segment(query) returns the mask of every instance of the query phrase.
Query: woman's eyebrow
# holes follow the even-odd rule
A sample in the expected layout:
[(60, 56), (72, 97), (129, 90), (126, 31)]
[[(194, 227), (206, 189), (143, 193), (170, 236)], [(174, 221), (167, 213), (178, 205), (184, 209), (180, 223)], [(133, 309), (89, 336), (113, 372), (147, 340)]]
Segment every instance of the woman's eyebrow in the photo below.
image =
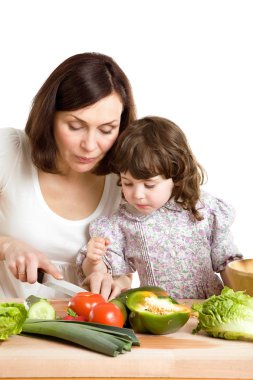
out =
[(73, 117), (75, 119), (80, 122), (84, 124), (88, 124), (87, 123), (85, 120), (81, 119), (78, 117), (72, 114), (69, 114), (69, 116)]
[(113, 124), (117, 122), (118, 124), (119, 120), (111, 120), (113, 121), (106, 122), (102, 124), (99, 125), (99, 127), (108, 125), (112, 125), (113, 127)]
[[(103, 123), (97, 126), (100, 127), (108, 125), (113, 125), (111, 124), (115, 123), (120, 121), (116, 119), (114, 120)], [(72, 114), (69, 115), (74, 118), (78, 121), (84, 124), (88, 125), (88, 124), (85, 120), (81, 119), (78, 117)]]

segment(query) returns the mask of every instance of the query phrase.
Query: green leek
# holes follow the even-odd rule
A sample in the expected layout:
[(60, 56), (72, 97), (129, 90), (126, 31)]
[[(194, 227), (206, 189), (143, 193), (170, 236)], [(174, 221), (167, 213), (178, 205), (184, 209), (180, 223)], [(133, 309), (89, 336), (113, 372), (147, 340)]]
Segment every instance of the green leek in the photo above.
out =
[(75, 343), (91, 350), (107, 355), (115, 357), (119, 354), (124, 353), (131, 350), (132, 345), (139, 345), (139, 341), (131, 329), (120, 328), (99, 324), (95, 324), (77, 321), (53, 320), (41, 320), (37, 319), (35, 320), (27, 319), (23, 325), (22, 329), (22, 333), (39, 334), (58, 338)]

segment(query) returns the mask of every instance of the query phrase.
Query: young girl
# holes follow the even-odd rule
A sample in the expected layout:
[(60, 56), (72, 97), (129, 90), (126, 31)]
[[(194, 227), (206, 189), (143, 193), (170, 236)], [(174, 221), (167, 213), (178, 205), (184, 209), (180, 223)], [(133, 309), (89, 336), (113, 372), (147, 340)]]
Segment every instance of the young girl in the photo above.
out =
[(80, 250), (77, 257), (77, 263), (80, 280), (94, 271), (109, 272), (115, 277), (137, 271), (140, 279), (140, 285), (157, 285), (165, 289), (173, 298), (206, 298), (214, 294), (219, 294), (223, 286), (223, 282), (228, 285), (225, 273), (225, 267), (231, 261), (242, 258), (233, 242), (229, 229), (234, 217), (233, 209), (223, 201), (199, 189), (205, 178), (204, 171), (196, 160), (181, 129), (171, 121), (160, 117), (146, 117), (135, 122), (122, 133), (117, 144), (112, 171), (120, 175), (120, 181), (125, 201), (111, 217), (100, 217), (90, 224), (91, 239), (87, 246)]

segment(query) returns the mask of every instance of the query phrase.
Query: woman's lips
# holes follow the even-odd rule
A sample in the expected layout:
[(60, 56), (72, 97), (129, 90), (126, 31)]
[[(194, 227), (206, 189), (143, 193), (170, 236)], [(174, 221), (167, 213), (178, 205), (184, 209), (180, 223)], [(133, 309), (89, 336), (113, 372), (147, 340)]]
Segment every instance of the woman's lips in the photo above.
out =
[(78, 157), (77, 158), (80, 163), (87, 164), (92, 163), (97, 160), (96, 159), (96, 158), (79, 157)]

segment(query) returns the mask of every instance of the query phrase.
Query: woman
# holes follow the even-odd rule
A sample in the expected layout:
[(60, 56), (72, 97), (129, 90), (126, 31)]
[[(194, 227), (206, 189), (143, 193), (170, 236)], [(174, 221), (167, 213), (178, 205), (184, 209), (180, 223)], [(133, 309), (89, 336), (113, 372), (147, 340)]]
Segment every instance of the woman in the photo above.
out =
[[(99, 215), (110, 215), (118, 206), (121, 198), (120, 189), (116, 187), (117, 178), (110, 173), (108, 165), (117, 137), (135, 117), (135, 111), (131, 87), (125, 74), (112, 58), (98, 53), (83, 53), (68, 58), (55, 69), (35, 96), (27, 123), (24, 131), (7, 128), (0, 131), (0, 297), (19, 297), (24, 298), (31, 294), (47, 297), (57, 297), (56, 293), (37, 282), (38, 267), (58, 279), (62, 278), (73, 283), (78, 283), (75, 268), (75, 258), (79, 247), (88, 241), (88, 223)], [(112, 294), (130, 285), (129, 277), (125, 276), (112, 283), (109, 275), (99, 278), (94, 275), (86, 280), (92, 291), (101, 292), (107, 299), (112, 287)]]

